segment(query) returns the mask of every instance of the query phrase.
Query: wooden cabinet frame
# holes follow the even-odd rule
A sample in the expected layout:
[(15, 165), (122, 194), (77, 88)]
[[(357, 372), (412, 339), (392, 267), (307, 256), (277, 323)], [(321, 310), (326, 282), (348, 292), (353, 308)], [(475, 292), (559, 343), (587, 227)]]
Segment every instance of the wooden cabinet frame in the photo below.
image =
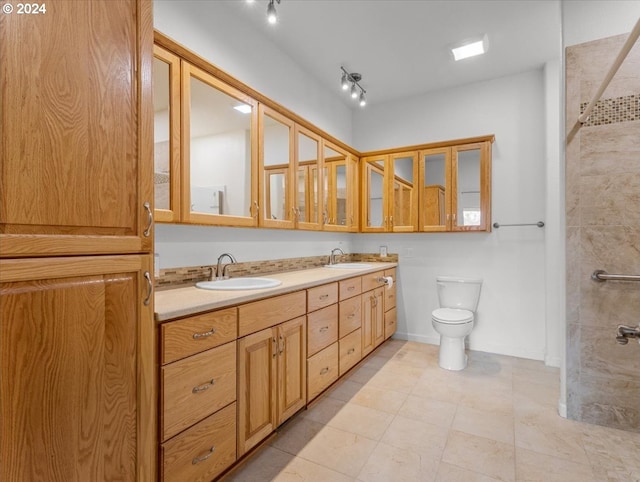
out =
[[(304, 208), (305, 212), (304, 221), (300, 221), (299, 213), (301, 208), (298, 204), (298, 197), (300, 190), (298, 183), (298, 175), (295, 176), (295, 182), (293, 186), (294, 200), (294, 208), (298, 214), (296, 217), (296, 228), (306, 230), (321, 230), (323, 226), (323, 215), (324, 209), (323, 204), (322, 187), (324, 184), (324, 174), (322, 152), (322, 140), (320, 136), (305, 128), (295, 123), (295, 143), (294, 150), (297, 169), (297, 173), (304, 169), (305, 171), (305, 178), (304, 193), (305, 203)], [(299, 138), (300, 134), (306, 136), (317, 143), (316, 158), (316, 163), (307, 163), (299, 159)], [(316, 220), (312, 219), (314, 194), (316, 198)], [(313, 182), (313, 170), (314, 165), (316, 172), (316, 183)]]
[[(323, 214), (325, 231), (348, 232), (358, 232), (358, 208), (359, 192), (358, 159), (353, 156), (345, 150), (330, 142), (323, 139), (322, 147), (324, 170), (326, 173), (326, 178), (322, 185), (322, 194), (323, 204), (326, 193), (327, 201), (325, 205)], [(341, 165), (345, 166), (345, 173), (346, 177), (345, 184), (346, 196), (345, 200), (346, 204), (345, 208), (346, 224), (340, 225), (335, 222), (338, 216), (338, 209), (337, 202), (338, 198), (337, 185), (337, 167)], [(332, 161), (324, 158), (325, 147), (334, 150), (344, 157), (344, 161)]]

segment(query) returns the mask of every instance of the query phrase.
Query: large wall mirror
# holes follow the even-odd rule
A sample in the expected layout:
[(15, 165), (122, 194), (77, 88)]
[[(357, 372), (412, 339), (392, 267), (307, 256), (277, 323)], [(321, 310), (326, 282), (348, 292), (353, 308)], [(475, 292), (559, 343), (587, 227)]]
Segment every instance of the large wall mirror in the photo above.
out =
[(367, 188), (366, 197), (364, 200), (365, 204), (365, 226), (368, 228), (381, 228), (380, 230), (386, 229), (388, 222), (388, 217), (385, 213), (385, 159), (365, 160), (365, 180)]
[(457, 201), (455, 222), (457, 226), (480, 226), (482, 222), (481, 189), (481, 148), (457, 151), (456, 190), (456, 195)]
[(324, 169), (325, 176), (324, 199), (325, 210), (324, 215), (324, 224), (332, 226), (346, 226), (348, 222), (348, 193), (349, 185), (348, 174), (347, 155), (325, 144), (323, 149)]
[(421, 152), (420, 171), (420, 184), (421, 188), (420, 197), (420, 230), (445, 230), (447, 226), (447, 221), (446, 217), (447, 209), (447, 174), (450, 164), (450, 150), (449, 148)]
[(416, 153), (399, 153), (391, 156), (393, 170), (392, 189), (390, 201), (390, 227), (395, 231), (412, 231), (417, 230), (417, 186), (415, 182), (417, 175), (417, 157)]
[(320, 215), (321, 211), (320, 200), (320, 190), (319, 149), (320, 143), (319, 138), (310, 132), (297, 127), (297, 200), (296, 212), (300, 223), (311, 223), (320, 226)]
[(183, 85), (186, 105), (182, 115), (186, 115), (185, 130), (189, 137), (187, 143), (189, 178), (189, 215), (192, 220), (203, 220), (210, 215), (231, 217), (235, 219), (244, 218), (248, 224), (253, 221), (252, 204), (253, 149), (255, 129), (254, 101), (195, 67), (187, 65), (184, 72)]

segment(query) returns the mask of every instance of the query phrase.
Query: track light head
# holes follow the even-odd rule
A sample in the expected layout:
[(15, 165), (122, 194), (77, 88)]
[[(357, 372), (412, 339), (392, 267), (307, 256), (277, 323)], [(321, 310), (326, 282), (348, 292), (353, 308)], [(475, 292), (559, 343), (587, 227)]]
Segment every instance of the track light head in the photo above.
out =
[(359, 103), (360, 107), (362, 107), (366, 106), (366, 99), (364, 91), (361, 91), (359, 99)]
[(358, 96), (356, 85), (354, 82), (351, 87), (351, 88), (350, 92), (351, 98), (356, 99)]
[(276, 9), (274, 4), (274, 0), (270, 0), (267, 9), (267, 19), (268, 23), (273, 24), (277, 23), (277, 14)]
[(341, 81), (341, 88), (346, 91), (349, 87), (349, 83), (347, 78), (347, 74), (345, 73), (343, 73)]
[(351, 73), (346, 70), (342, 65), (340, 68), (342, 70), (341, 85), (342, 90), (349, 90), (351, 99), (358, 100), (360, 106), (363, 107), (366, 105), (365, 89), (358, 83), (362, 80), (362, 75), (358, 73)]

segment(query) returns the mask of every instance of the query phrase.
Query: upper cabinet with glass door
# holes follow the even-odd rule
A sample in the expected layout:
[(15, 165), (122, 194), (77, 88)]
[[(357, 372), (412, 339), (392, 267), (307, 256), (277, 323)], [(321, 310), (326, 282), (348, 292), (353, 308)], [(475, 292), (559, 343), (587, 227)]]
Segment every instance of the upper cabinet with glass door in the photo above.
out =
[(362, 197), (362, 232), (410, 232), (417, 231), (418, 223), (418, 161), (417, 152), (402, 152), (391, 154), (365, 157), (361, 159), (362, 165), (363, 184)]
[(324, 229), (330, 231), (357, 231), (358, 225), (356, 221), (356, 215), (358, 203), (357, 162), (351, 155), (344, 150), (325, 140), (323, 144), (324, 186), (323, 185), (324, 208), (323, 215)]
[(430, 149), (420, 150), (419, 186), (419, 215), (420, 231), (426, 232), (449, 231), (491, 231), (491, 145), (493, 135), (480, 142)]
[(183, 221), (191, 223), (236, 226), (257, 226), (258, 221), (257, 182), (257, 101), (198, 68), (183, 61), (182, 68), (182, 106), (183, 126), (182, 149), (183, 158), (182, 171), (182, 205)]
[(300, 229), (317, 230), (322, 229), (322, 214), (323, 210), (321, 194), (322, 179), (324, 174), (321, 165), (321, 157), (320, 152), (321, 140), (318, 135), (296, 124), (295, 130), (296, 140), (296, 155), (297, 169), (296, 188), (297, 194), (294, 208), (296, 215), (297, 223), (296, 227)]
[(259, 154), (260, 192), (260, 226), (274, 228), (294, 228), (298, 214), (296, 210), (294, 198), (294, 190), (296, 183), (296, 173), (294, 153), (294, 123), (284, 116), (260, 103), (259, 110), (260, 150)]
[(180, 58), (156, 45), (154, 49), (153, 76), (154, 138), (154, 198), (155, 220), (159, 222), (178, 222), (180, 215), (180, 69)]

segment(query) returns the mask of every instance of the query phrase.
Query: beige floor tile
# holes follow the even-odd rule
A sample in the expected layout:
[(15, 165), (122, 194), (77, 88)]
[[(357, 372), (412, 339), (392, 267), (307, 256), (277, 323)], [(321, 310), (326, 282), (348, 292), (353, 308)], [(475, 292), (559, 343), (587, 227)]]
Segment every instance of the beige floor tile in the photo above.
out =
[(450, 427), (456, 412), (457, 404), (436, 400), (420, 398), (410, 395), (400, 409), (398, 415), (411, 419), (444, 427)]
[(325, 425), (311, 420), (299, 417), (295, 417), (278, 430), (276, 437), (270, 442), (270, 446), (293, 455), (297, 455), (300, 451), (318, 435)]
[(463, 468), (484, 474), (502, 481), (515, 481), (515, 453), (513, 445), (499, 442), (489, 439), (452, 430), (449, 435), (443, 455), (442, 461)]
[(350, 403), (342, 408), (330, 419), (325, 423), (329, 426), (356, 434), (375, 440), (379, 440), (387, 429), (394, 417), (393, 414)]
[(499, 480), (492, 477), (465, 469), (443, 462), (441, 462), (438, 467), (438, 471), (435, 482), (494, 482)]
[(482, 385), (474, 386), (471, 384), (467, 384), (466, 389), (462, 394), (459, 401), (461, 405), (472, 408), (505, 415), (513, 415), (514, 411), (513, 398), (512, 389), (501, 386)]
[(403, 349), (399, 351), (389, 361), (404, 364), (418, 368), (424, 368), (437, 363), (437, 357), (430, 353), (422, 351), (403, 348)]
[(391, 339), (376, 349), (373, 355), (388, 358), (392, 357), (406, 345), (408, 345), (409, 342), (401, 340), (397, 340)]
[(367, 383), (367, 385), (404, 393), (410, 393), (422, 374), (422, 370), (411, 366), (396, 364), (388, 364), (377, 372)]
[(330, 397), (321, 397), (312, 407), (307, 410), (300, 413), (301, 417), (321, 423), (326, 424), (344, 408), (347, 402)]
[(522, 448), (516, 448), (516, 475), (518, 482), (596, 482), (589, 464), (580, 464), (568, 460), (530, 451)]
[(326, 426), (298, 452), (298, 456), (354, 478), (358, 475), (376, 446), (377, 442), (359, 435), (334, 428)]
[(640, 434), (595, 425), (583, 424), (582, 429), (582, 439), (584, 447), (592, 467), (602, 469), (606, 472), (619, 473), (619, 468), (623, 469), (621, 473), (635, 474), (636, 479), (628, 478), (632, 480), (640, 480)]
[(350, 399), (351, 403), (394, 414), (398, 412), (408, 395), (401, 392), (397, 392), (369, 386), (365, 386), (360, 389), (357, 394)]
[(378, 368), (369, 367), (364, 365), (359, 367), (352, 372), (346, 376), (346, 379), (352, 382), (358, 383), (363, 385), (368, 383), (372, 378), (378, 374), (379, 370)]
[(454, 404), (459, 402), (466, 390), (463, 385), (459, 380), (454, 380), (448, 377), (436, 373), (429, 376), (423, 375), (415, 384), (411, 392), (411, 395), (419, 397), (449, 402)]
[(363, 390), (363, 385), (352, 381), (347, 379), (344, 379), (338, 383), (326, 393), (327, 396), (335, 399), (340, 400), (347, 402), (353, 399), (362, 388)]
[(533, 383), (526, 378), (514, 377), (513, 386), (514, 401), (516, 401), (517, 397), (523, 397), (540, 405), (544, 406), (553, 410), (557, 410), (558, 402), (560, 396), (559, 389), (559, 382), (549, 385), (547, 384)]
[(547, 371), (538, 369), (530, 369), (514, 367), (513, 374), (514, 379), (525, 380), (529, 383), (531, 383), (548, 386), (555, 386), (559, 387), (560, 381), (560, 374), (558, 369), (554, 368)]
[(381, 368), (391, 361), (391, 358), (377, 355), (373, 355), (368, 358), (363, 364), (362, 366), (378, 369)]
[(487, 438), (514, 445), (514, 418), (512, 414), (505, 414), (498, 412), (492, 412), (459, 405), (456, 412), (451, 429)]
[(623, 466), (608, 466), (603, 465), (599, 466), (592, 466), (594, 478), (597, 482), (636, 482), (640, 481), (640, 470), (638, 470)]
[(400, 449), (411, 451), (419, 455), (425, 455), (432, 458), (440, 459), (446, 443), (449, 430), (448, 428), (418, 421), (400, 416), (396, 416), (387, 429), (381, 440), (386, 444), (391, 445)]
[(363, 482), (430, 482), (434, 480), (439, 461), (438, 458), (431, 458), (419, 455), (413, 452), (400, 449), (383, 443), (379, 443), (360, 472), (357, 480)]

